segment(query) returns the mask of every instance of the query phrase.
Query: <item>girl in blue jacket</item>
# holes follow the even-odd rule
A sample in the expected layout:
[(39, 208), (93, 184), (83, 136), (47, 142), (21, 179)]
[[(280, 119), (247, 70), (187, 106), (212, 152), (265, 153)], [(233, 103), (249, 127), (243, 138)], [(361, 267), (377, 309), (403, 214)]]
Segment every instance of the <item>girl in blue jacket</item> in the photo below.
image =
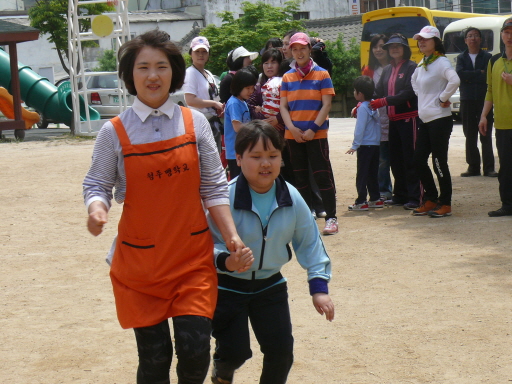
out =
[(228, 251), (220, 233), (213, 221), (209, 222), (215, 242), (215, 263), (218, 271), (219, 285), (219, 295), (213, 322), (213, 335), (216, 341), (212, 382), (220, 384), (232, 383), (234, 372), (248, 359), (252, 357), (248, 324), (249, 319), (264, 356), (260, 384), (276, 384), (285, 383), (293, 361), (293, 342), (286, 280), (280, 272), (281, 267), (291, 259), (290, 241), (301, 267), (307, 270), (309, 287), (315, 309), (330, 321), (334, 319), (334, 305), (328, 294), (328, 283), (331, 277), (331, 264), (316, 224), (307, 205), (298, 191), (280, 176), (281, 155), (285, 142), (274, 127), (262, 120), (254, 120), (242, 126), (237, 135), (235, 145), (236, 159), (243, 172), (229, 184), (230, 206), (238, 233), (247, 247), (251, 249), (254, 261), (249, 268), (247, 256), (238, 257)]

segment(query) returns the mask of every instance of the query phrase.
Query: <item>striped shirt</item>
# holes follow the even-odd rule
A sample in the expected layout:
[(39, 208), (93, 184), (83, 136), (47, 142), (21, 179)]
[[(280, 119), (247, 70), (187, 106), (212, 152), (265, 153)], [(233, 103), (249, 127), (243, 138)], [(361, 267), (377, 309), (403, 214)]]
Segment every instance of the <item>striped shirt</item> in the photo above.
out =
[[(292, 69), (284, 75), (281, 87), (281, 97), (286, 97), (290, 113), (290, 117), (296, 127), (303, 131), (307, 131), (311, 122), (315, 120), (322, 107), (322, 95), (335, 95), (331, 78), (326, 70), (313, 63), (313, 68), (306, 76), (302, 78), (295, 68), (293, 62), (291, 62)], [(327, 138), (328, 123), (326, 118), (315, 135), (314, 139)], [(291, 133), (286, 127), (285, 138), (290, 139), (294, 139)]]
[[(110, 120), (104, 124), (97, 136), (92, 157), (92, 163), (83, 183), (83, 195), (87, 209), (93, 201), (101, 201), (110, 209), (112, 197), (119, 203), (124, 203), (126, 188), (126, 178), (122, 148), (115, 130)], [(143, 103), (136, 97), (133, 106), (119, 115), (132, 144), (143, 144), (167, 140), (185, 134), (185, 129), (180, 107), (169, 98), (160, 108), (154, 109)], [(220, 205), (229, 205), (229, 197), (226, 178), (211, 130), (210, 125), (204, 116), (199, 112), (192, 110), (195, 131), (200, 165), (200, 173), (201, 177), (200, 192), (205, 208)]]

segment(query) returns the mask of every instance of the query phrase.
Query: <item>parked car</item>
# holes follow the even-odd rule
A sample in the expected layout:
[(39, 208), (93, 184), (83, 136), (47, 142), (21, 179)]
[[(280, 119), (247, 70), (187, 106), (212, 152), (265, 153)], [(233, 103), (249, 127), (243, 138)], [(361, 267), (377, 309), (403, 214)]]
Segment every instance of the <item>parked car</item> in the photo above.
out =
[(460, 111), (460, 93), (458, 88), (457, 90), (450, 98), (452, 115), (454, 119), (458, 121), (461, 120)]

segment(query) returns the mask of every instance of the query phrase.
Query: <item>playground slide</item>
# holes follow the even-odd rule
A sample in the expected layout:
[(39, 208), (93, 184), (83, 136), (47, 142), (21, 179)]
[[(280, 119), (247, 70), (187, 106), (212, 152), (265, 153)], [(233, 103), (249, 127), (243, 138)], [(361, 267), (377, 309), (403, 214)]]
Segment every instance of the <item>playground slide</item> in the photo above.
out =
[[(45, 116), (45, 118), (53, 121), (57, 123), (63, 123), (70, 126), (73, 119), (71, 92), (69, 82), (62, 83), (58, 88), (48, 81), (48, 79), (42, 77), (28, 67), (18, 62), (18, 69), (20, 82), (21, 98), (26, 105), (34, 109)], [(9, 55), (4, 51), (0, 49), (0, 86), (4, 87), (11, 93), (11, 84), (10, 61)], [(80, 97), (80, 117), (82, 121), (86, 120), (85, 102)], [(89, 106), (89, 112), (90, 120), (99, 120), (100, 116), (98, 112)]]
[[(9, 119), (14, 119), (15, 117), (13, 103), (13, 98), (11, 94), (4, 88), (0, 86), (0, 111)], [(22, 118), (25, 122), (25, 129), (29, 129), (40, 120), (40, 116), (38, 113), (29, 111), (22, 107)]]

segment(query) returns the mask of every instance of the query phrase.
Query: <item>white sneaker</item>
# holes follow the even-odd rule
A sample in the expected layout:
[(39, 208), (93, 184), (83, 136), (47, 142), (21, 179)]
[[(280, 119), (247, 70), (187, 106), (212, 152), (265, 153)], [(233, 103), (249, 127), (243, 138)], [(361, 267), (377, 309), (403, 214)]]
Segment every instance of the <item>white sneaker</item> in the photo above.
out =
[(353, 204), (348, 206), (348, 209), (352, 211), (367, 211), (369, 210), (369, 206), (367, 202), (364, 202), (359, 204), (355, 203)]
[(322, 212), (317, 212), (316, 215), (318, 218), (325, 218), (327, 215), (325, 211), (320, 211)]
[(338, 233), (338, 223), (336, 219), (335, 218), (331, 218), (327, 220), (325, 226), (323, 230), (323, 235), (333, 235)]

